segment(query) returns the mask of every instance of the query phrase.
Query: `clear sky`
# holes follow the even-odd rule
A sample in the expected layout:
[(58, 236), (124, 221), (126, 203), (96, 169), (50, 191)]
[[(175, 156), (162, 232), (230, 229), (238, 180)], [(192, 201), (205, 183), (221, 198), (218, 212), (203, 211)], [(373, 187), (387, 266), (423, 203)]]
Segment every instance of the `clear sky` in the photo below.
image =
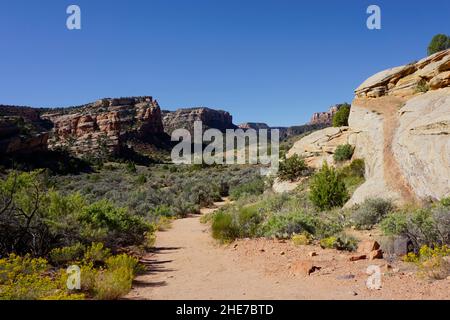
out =
[[(325, 110), (333, 104), (352, 100), (354, 89), (369, 76), (384, 69), (417, 60), (425, 56), (428, 43), (435, 33), (450, 33), (450, 0), (328, 0), (303, 1), (299, 0), (132, 0), (125, 1), (111, 0), (0, 0), (0, 103), (49, 107), (77, 105), (93, 101), (103, 97), (151, 95), (158, 99), (162, 108), (171, 109), (182, 107), (205, 106), (230, 111), (236, 123), (251, 121), (268, 123), (274, 126), (301, 124), (308, 121), (313, 112)], [(71, 4), (80, 5), (82, 12), (82, 31), (69, 31), (66, 27), (66, 8)], [(382, 12), (382, 30), (372, 31), (366, 28), (366, 9), (371, 4), (380, 5)]]

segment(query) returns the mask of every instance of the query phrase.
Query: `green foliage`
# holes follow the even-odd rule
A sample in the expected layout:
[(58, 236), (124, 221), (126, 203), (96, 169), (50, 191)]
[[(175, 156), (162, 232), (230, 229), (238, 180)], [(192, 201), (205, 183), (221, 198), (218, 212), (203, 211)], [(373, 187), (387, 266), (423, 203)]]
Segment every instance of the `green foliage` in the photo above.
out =
[(339, 250), (354, 251), (356, 250), (358, 246), (358, 242), (354, 237), (346, 235), (345, 233), (342, 233), (335, 236), (328, 237), (320, 240), (320, 244), (322, 248), (336, 249)]
[(109, 269), (99, 272), (96, 278), (95, 285), (95, 298), (99, 300), (116, 300), (127, 294), (131, 290), (133, 277), (133, 270), (126, 267), (120, 267), (120, 268), (109, 270)]
[(438, 246), (430, 247), (425, 245), (422, 246), (417, 254), (413, 253), (410, 253), (403, 259), (407, 262), (412, 262), (417, 264), (421, 273), (430, 278), (438, 280), (445, 279), (450, 275), (450, 261), (447, 259), (450, 255), (450, 249), (447, 245), (442, 246)]
[(233, 222), (233, 216), (229, 213), (223, 212), (219, 212), (214, 215), (212, 223), (212, 236), (216, 239), (225, 241), (230, 240), (237, 238), (238, 234), (238, 229), (237, 231)]
[(73, 299), (82, 299), (83, 295), (75, 295), (69, 294), (63, 291), (60, 285), (62, 282), (53, 279), (47, 275), (50, 267), (47, 261), (42, 258), (31, 258), (29, 255), (22, 257), (12, 254), (7, 258), (0, 259), (0, 300), (28, 300), (51, 299), (62, 299), (66, 300)]
[(418, 83), (415, 91), (417, 92), (415, 93), (424, 93), (428, 92), (430, 88), (425, 79), (423, 79), (418, 82), (420, 83)]
[(254, 195), (259, 195), (263, 193), (265, 189), (266, 188), (264, 179), (260, 176), (256, 176), (254, 179), (249, 181), (249, 182), (239, 185), (230, 187), (230, 199), (233, 200), (237, 200), (243, 197)]
[(348, 121), (350, 113), (351, 106), (347, 103), (343, 103), (340, 107), (338, 111), (334, 114), (332, 121), (333, 127), (337, 127), (348, 126)]
[(84, 245), (80, 243), (77, 243), (68, 247), (56, 248), (49, 252), (49, 256), (50, 260), (54, 265), (61, 266), (65, 266), (72, 262), (76, 261), (80, 261), (84, 255), (86, 249)]
[(78, 218), (83, 225), (82, 234), (87, 241), (101, 241), (111, 245), (126, 245), (143, 242), (144, 233), (151, 229), (150, 225), (140, 217), (130, 214), (126, 208), (119, 208), (114, 205), (108, 200), (101, 200), (83, 208)]
[(294, 245), (298, 246), (305, 245), (309, 245), (311, 242), (311, 235), (305, 232), (301, 234), (296, 234), (292, 235), (291, 240)]
[(372, 199), (367, 199), (361, 204), (355, 208), (352, 214), (351, 219), (356, 227), (356, 228), (361, 230), (363, 229), (367, 230), (371, 229), (374, 225), (378, 224), (384, 217), (394, 209), (394, 207), (391, 201), (379, 198), (374, 198)]
[(400, 211), (389, 214), (381, 223), (381, 228), (386, 235), (400, 235), (408, 238), (412, 243), (416, 250), (425, 245), (430, 246), (434, 246), (435, 244), (444, 245), (450, 245), (450, 208), (439, 205), (434, 207)]
[(444, 198), (440, 201), (442, 205), (446, 207), (450, 207), (450, 197), (446, 197), (448, 198)]
[(337, 147), (334, 154), (334, 160), (337, 162), (341, 162), (346, 161), (351, 159), (353, 155), (354, 149), (351, 145), (347, 144), (343, 145), (341, 145), (337, 146)]
[(296, 154), (295, 154), (289, 158), (285, 159), (284, 161), (280, 162), (278, 174), (279, 179), (283, 181), (287, 180), (294, 181), (299, 178), (303, 176), (309, 175), (310, 171), (303, 158), (300, 157)]
[(433, 54), (447, 49), (450, 48), (450, 37), (444, 34), (436, 34), (432, 39), (428, 47), (428, 55), (432, 55)]
[(310, 199), (319, 209), (324, 210), (342, 206), (348, 200), (349, 196), (345, 185), (341, 178), (333, 167), (328, 166), (328, 165), (325, 161), (322, 167), (313, 177), (310, 186)]
[(105, 264), (108, 258), (110, 258), (111, 254), (110, 250), (107, 248), (105, 248), (103, 243), (92, 243), (90, 247), (87, 248), (84, 254), (84, 262), (88, 264), (91, 263), (95, 265), (101, 265)]
[(339, 173), (343, 178), (356, 177), (364, 178), (365, 174), (365, 163), (363, 159), (354, 159), (349, 165), (345, 166), (340, 169)]

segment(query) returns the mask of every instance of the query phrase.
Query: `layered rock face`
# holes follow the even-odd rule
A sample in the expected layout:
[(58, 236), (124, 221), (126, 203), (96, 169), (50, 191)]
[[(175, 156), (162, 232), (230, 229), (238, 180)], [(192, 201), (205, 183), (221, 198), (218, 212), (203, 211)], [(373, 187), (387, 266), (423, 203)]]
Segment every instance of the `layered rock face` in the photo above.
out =
[(268, 130), (271, 128), (265, 123), (256, 123), (253, 122), (249, 123), (244, 123), (237, 126), (241, 129), (247, 130), (245, 129), (253, 129), (257, 131), (262, 129), (266, 129)]
[(332, 120), (335, 113), (340, 109), (342, 105), (338, 104), (331, 107), (330, 108), (327, 112), (320, 112), (314, 113), (311, 119), (309, 124), (316, 125), (322, 125), (329, 126), (332, 124)]
[[(439, 199), (450, 196), (450, 50), (446, 50), (411, 64), (383, 71), (371, 77), (355, 90), (356, 96), (351, 108), (348, 128), (330, 128), (319, 131), (301, 140), (295, 144), (290, 154), (296, 153), (309, 157), (309, 162), (317, 165), (323, 159), (331, 162), (330, 157), (336, 145), (345, 142), (352, 144), (355, 148), (354, 158), (363, 158), (366, 164), (366, 182), (356, 190), (348, 205), (359, 203), (370, 197), (379, 197), (390, 198), (400, 203), (421, 202), (430, 199)], [(342, 132), (334, 135), (332, 129)]]
[(135, 97), (131, 98), (105, 99), (84, 106), (50, 111), (41, 116), (45, 119), (50, 120), (54, 126), (49, 142), (49, 148), (54, 149), (60, 147), (68, 148), (73, 153), (79, 156), (102, 151), (116, 153), (120, 151), (121, 146), (129, 140), (134, 138), (142, 140), (150, 139), (155, 135), (164, 134), (161, 111), (157, 101), (150, 97)]
[(214, 128), (224, 132), (227, 129), (235, 129), (238, 127), (233, 124), (232, 116), (227, 112), (221, 110), (217, 110), (202, 107), (198, 108), (180, 109), (174, 112), (168, 111), (163, 111), (163, 123), (164, 129), (167, 134), (171, 135), (174, 130), (179, 129), (187, 129), (193, 135), (194, 123), (196, 121), (203, 121), (203, 130)]
[(47, 124), (40, 118), (38, 110), (26, 107), (8, 106), (1, 105), (0, 108), (0, 154), (28, 154), (32, 152), (47, 150), (47, 138), (48, 140)]

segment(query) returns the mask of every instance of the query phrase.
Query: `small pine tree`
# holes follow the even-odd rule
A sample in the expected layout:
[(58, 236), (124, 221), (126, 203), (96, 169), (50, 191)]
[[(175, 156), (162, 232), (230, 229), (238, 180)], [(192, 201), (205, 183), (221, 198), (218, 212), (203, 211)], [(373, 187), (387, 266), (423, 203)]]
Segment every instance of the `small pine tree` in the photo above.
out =
[(332, 121), (333, 127), (349, 126), (348, 125), (348, 121), (350, 113), (350, 108), (352, 107), (348, 104), (346, 103), (341, 105), (339, 109), (334, 115)]
[(303, 158), (299, 157), (296, 153), (294, 155), (286, 159), (282, 162), (280, 162), (279, 172), (278, 173), (278, 177), (283, 181), (288, 180), (293, 181), (300, 177), (308, 174), (309, 172), (308, 168)]
[(432, 55), (433, 54), (447, 49), (450, 48), (450, 37), (444, 34), (436, 34), (432, 39), (428, 47), (428, 55)]
[(327, 210), (336, 207), (342, 207), (349, 197), (345, 184), (342, 179), (333, 167), (331, 167), (324, 161), (322, 168), (313, 176), (310, 188), (310, 198), (314, 205), (315, 205), (322, 210)]

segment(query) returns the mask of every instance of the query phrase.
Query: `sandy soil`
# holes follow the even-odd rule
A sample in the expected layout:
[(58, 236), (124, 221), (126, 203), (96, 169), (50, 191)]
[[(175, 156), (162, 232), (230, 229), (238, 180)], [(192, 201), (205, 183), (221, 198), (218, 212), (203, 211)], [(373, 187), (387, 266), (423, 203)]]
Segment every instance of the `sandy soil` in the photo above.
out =
[[(184, 219), (176, 220), (170, 230), (158, 233), (156, 247), (144, 260), (150, 271), (137, 278), (127, 299), (169, 299), (173, 300), (198, 299), (374, 299), (450, 299), (450, 280), (430, 281), (418, 278), (411, 265), (400, 262), (391, 263), (392, 268), (386, 269), (386, 260), (362, 260), (353, 262), (348, 259), (355, 254), (325, 249), (315, 246), (295, 246), (288, 241), (260, 239), (252, 240), (240, 240), (225, 246), (217, 244), (211, 237), (208, 225), (201, 224), (199, 215)], [(379, 265), (382, 271), (382, 288), (378, 290), (369, 290), (366, 285), (367, 277), (366, 270), (369, 265)], [(310, 261), (322, 269), (308, 275), (296, 272), (294, 266), (300, 261)], [(316, 252), (318, 256), (310, 257), (312, 251)], [(203, 213), (209, 212), (214, 209), (206, 209)]]

